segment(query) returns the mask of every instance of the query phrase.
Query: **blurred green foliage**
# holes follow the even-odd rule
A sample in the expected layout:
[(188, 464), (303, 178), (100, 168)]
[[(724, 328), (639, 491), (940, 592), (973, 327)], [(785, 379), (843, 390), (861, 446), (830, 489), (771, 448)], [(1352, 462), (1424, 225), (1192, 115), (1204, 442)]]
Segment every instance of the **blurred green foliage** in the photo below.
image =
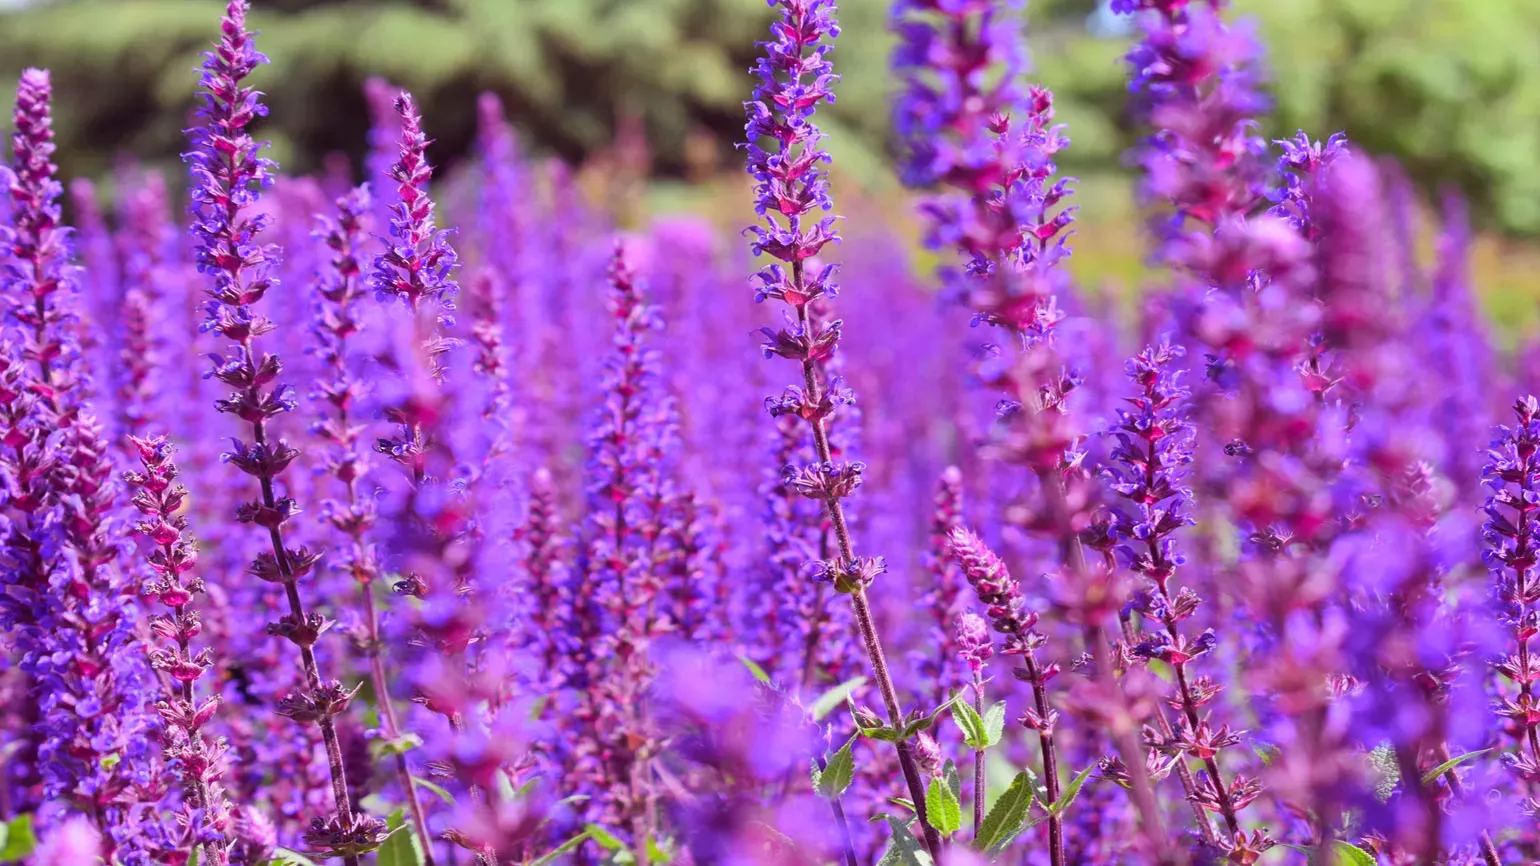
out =
[[(266, 130), (287, 169), (312, 171), (329, 151), (361, 156), (368, 116), (360, 93), (363, 78), (376, 73), (412, 89), (425, 107), (441, 161), (465, 153), (474, 133), (475, 95), (483, 89), (496, 90), (533, 146), (576, 159), (601, 150), (613, 140), (618, 118), (642, 119), (657, 171), (674, 175), (684, 171), (687, 136), (709, 133), (724, 157), (738, 134), (752, 60), (770, 11), (758, 0), (255, 0), (254, 23), (274, 64), (259, 74), (273, 109)], [(1520, 235), (1540, 232), (1540, 0), (1234, 0), (1239, 13), (1254, 17), (1275, 71), (1278, 110), (1265, 132), (1281, 136), (1301, 127), (1320, 137), (1340, 129), (1376, 152), (1398, 157), (1423, 184), (1458, 183), (1490, 224)], [(213, 35), (221, 0), (55, 0), (18, 13), (0, 14), (0, 79), (13, 78), (22, 65), (46, 65), (55, 71), (62, 156), (70, 173), (100, 173), (119, 150), (170, 160), (180, 148), (200, 52)], [(1114, 167), (1132, 139), (1122, 120), (1124, 39), (1092, 37), (1085, 26), (1095, 0), (1037, 0), (1029, 11), (1038, 80), (1054, 88), (1074, 142), (1066, 168), (1091, 174)], [(846, 171), (873, 182), (885, 178), (890, 92), (886, 0), (843, 0), (837, 63), (844, 77), (830, 122), (833, 148)]]

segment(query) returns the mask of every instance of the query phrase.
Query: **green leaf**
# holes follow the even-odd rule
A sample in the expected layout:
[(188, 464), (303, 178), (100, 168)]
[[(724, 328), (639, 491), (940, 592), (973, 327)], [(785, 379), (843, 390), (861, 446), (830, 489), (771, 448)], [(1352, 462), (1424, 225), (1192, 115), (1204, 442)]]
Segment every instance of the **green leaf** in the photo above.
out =
[(959, 800), (945, 779), (938, 777), (931, 780), (926, 793), (926, 814), (929, 824), (939, 832), (947, 836), (957, 832), (961, 828), (962, 814)]
[(907, 823), (887, 815), (885, 819), (892, 831), (892, 837), (877, 866), (932, 866), (933, 861), (908, 828)]
[(383, 758), (407, 753), (423, 745), (423, 741), (418, 735), (409, 732), (392, 739), (374, 740), (370, 745), (370, 751), (373, 758), (378, 761)]
[(557, 847), (534, 861), (529, 866), (551, 866), (563, 855), (573, 852), (592, 836), (587, 830), (567, 840)]
[(1096, 765), (1091, 765), (1076, 775), (1067, 788), (1061, 794), (1057, 801), (1047, 807), (1050, 814), (1057, 816), (1062, 815), (1074, 801)]
[[(1376, 866), (1377, 861), (1373, 855), (1359, 847), (1340, 840), (1333, 840), (1332, 845), (1334, 856), (1333, 861), (1344, 866)], [(1282, 847), (1310, 856), (1315, 854), (1317, 850), (1304, 846), (1287, 844)]]
[(3, 825), (5, 829), (3, 844), (0, 848), (0, 862), (11, 862), (21, 860), (31, 855), (37, 846), (37, 841), (32, 824), (33, 819), (29, 812), (13, 818), (8, 824)]
[(1428, 785), (1449, 771), (1492, 750), (1490, 749), (1484, 749), (1476, 751), (1469, 752), (1448, 760), (1429, 771), (1422, 778), (1422, 785)]
[(424, 779), (415, 776), (411, 776), (411, 781), (415, 784), (435, 794), (448, 805), (454, 805), (455, 801), (454, 796), (449, 792), (440, 786)]
[(412, 827), (401, 826), (387, 836), (376, 854), (376, 866), (422, 866), (425, 862), (424, 851)]
[(1376, 866), (1376, 860), (1373, 855), (1359, 847), (1342, 841), (1334, 841), (1333, 846), (1338, 860), (1350, 866)]
[(738, 653), (737, 657), (740, 661), (749, 671), (754, 678), (763, 685), (774, 688), (774, 684), (767, 672), (756, 662), (744, 655)]
[(200, 845), (194, 847), (190, 853), (190, 856), (186, 866), (201, 866), (203, 847)]
[(649, 862), (659, 864), (667, 864), (672, 862), (673, 858), (655, 838), (648, 838), (646, 841), (646, 851)]
[(887, 797), (886, 802), (900, 807), (912, 813), (917, 813), (913, 801), (907, 798), (899, 797)]
[(967, 701), (956, 700), (951, 703), (951, 715), (962, 734), (967, 745), (976, 751), (985, 749), (990, 745), (985, 721)]
[(296, 851), (281, 847), (273, 849), (273, 856), (268, 862), (268, 866), (319, 866), (314, 861)]
[(1006, 716), (1006, 703), (1002, 701), (994, 704), (986, 711), (983, 718), (986, 736), (986, 747), (992, 747), (999, 743), (1003, 735)]
[(900, 738), (900, 734), (896, 729), (889, 726), (879, 726), (868, 728), (860, 728), (859, 733), (863, 736), (874, 739), (887, 742), (898, 742)]
[(853, 763), (852, 746), (856, 738), (852, 737), (828, 759), (824, 768), (815, 777), (815, 786), (819, 795), (828, 799), (833, 799), (842, 795), (849, 786), (853, 778)]
[(952, 759), (947, 759), (943, 767), (942, 776), (946, 781), (954, 797), (960, 800), (961, 788), (960, 778), (956, 764)]
[(839, 706), (851, 695), (868, 681), (865, 676), (857, 676), (834, 687), (825, 692), (816, 699), (808, 709), (813, 721), (819, 721)]
[(626, 847), (622, 841), (603, 828), (596, 824), (588, 824), (585, 829), (586, 833), (598, 844), (607, 851), (614, 852), (624, 851)]
[(1026, 827), (1034, 799), (1033, 778), (1031, 774), (1023, 772), (1017, 774), (1006, 791), (998, 798), (982, 822), (974, 842), (974, 848), (989, 853), (996, 852), (1007, 844)]
[(528, 717), (529, 721), (539, 721), (542, 717), (550, 699), (550, 695), (542, 695), (535, 700), (531, 705)]

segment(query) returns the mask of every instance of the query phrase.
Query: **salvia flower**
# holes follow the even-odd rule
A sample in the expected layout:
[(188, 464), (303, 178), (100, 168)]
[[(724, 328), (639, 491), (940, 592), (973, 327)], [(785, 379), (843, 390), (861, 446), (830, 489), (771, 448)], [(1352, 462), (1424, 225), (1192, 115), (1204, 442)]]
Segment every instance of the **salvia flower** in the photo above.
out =
[[(760, 80), (746, 109), (747, 169), (755, 182), (755, 209), (764, 221), (753, 228), (752, 252), (778, 260), (758, 272), (756, 299), (780, 299), (788, 310), (786, 327), (767, 333), (766, 356), (777, 354), (800, 364), (803, 389), (774, 409), (802, 417), (812, 430), (817, 463), (787, 473), (795, 490), (822, 501), (837, 542), (836, 559), (822, 563), (819, 570), (834, 580), (836, 589), (849, 596), (890, 721), (897, 726), (904, 718), (866, 597), (867, 585), (881, 569), (879, 558), (856, 557), (842, 501), (859, 483), (859, 464), (835, 463), (831, 448), (825, 398), (830, 383), (820, 379), (820, 361), (833, 355), (840, 337), (840, 321), (819, 322), (813, 315), (812, 302), (835, 296), (833, 265), (809, 272), (810, 261), (837, 237), (832, 208), (825, 167), (830, 157), (820, 148), (822, 133), (812, 120), (819, 103), (833, 101), (832, 86), (837, 79), (827, 56), (839, 31), (832, 0), (769, 0), (780, 15), (753, 71)], [(941, 856), (940, 836), (926, 820), (923, 783), (909, 741), (896, 743), (911, 802), (915, 803), (925, 843), (934, 860)]]
[[(1057, 801), (1059, 795), (1058, 754), (1055, 736), (1061, 714), (1049, 702), (1047, 686), (1061, 671), (1057, 663), (1045, 663), (1037, 656), (1048, 640), (1037, 628), (1038, 614), (1028, 609), (1020, 587), (998, 555), (970, 529), (959, 525), (948, 534), (948, 550), (971, 585), (993, 629), (1004, 638), (1003, 654), (1017, 658), (1020, 669), (1014, 674), (1032, 687), (1033, 703), (1020, 719), (1022, 726), (1036, 733), (1039, 741), (1044, 781), (1049, 799)], [(1058, 863), (1063, 861), (1063, 818), (1052, 814), (1048, 819), (1050, 851)]]
[(399, 299), (415, 312), (426, 302), (433, 302), (445, 326), (453, 325), (454, 298), (460, 289), (452, 276), (458, 265), (458, 256), (448, 242), (449, 231), (436, 228), (434, 218), (435, 205), (427, 190), (433, 172), (425, 154), (429, 141), (423, 131), (420, 115), (410, 94), (403, 91), (396, 99), (395, 109), (401, 120), (400, 154), (389, 175), (396, 183), (397, 201), (392, 204), (387, 250), (375, 259), (369, 283), (381, 299)]
[[(1138, 659), (1166, 663), (1174, 672), (1176, 689), (1169, 702), (1180, 714), (1170, 732), (1161, 731), (1158, 748), (1182, 761), (1198, 760), (1206, 770), (1187, 794), (1192, 801), (1221, 815), (1226, 827), (1222, 850), (1259, 852), (1271, 846), (1271, 840), (1245, 837), (1237, 813), (1262, 793), (1258, 783), (1238, 774), (1226, 782), (1217, 759), (1219, 749), (1239, 743), (1241, 733), (1211, 722), (1203, 710), (1221, 691), (1212, 676), (1193, 677), (1188, 665), (1215, 649), (1217, 641), (1211, 629), (1192, 639), (1183, 634), (1181, 623), (1192, 618), (1200, 602), (1193, 590), (1172, 584), (1179, 566), (1186, 562), (1174, 534), (1192, 523), (1192, 492), (1187, 485), (1194, 448), (1194, 428), (1188, 417), (1190, 392), (1181, 383), (1182, 371), (1176, 366), (1185, 350), (1165, 343), (1147, 348), (1128, 362), (1127, 374), (1137, 390), (1129, 400), (1132, 409), (1120, 410), (1109, 471), (1111, 488), (1128, 504), (1115, 518), (1113, 532), (1123, 562), (1147, 583), (1131, 603), (1153, 629), (1131, 650)], [(1206, 817), (1199, 826), (1207, 830)]]
[[(325, 375), (310, 396), (325, 408), (322, 417), (312, 427), (312, 432), (330, 447), (325, 464), (339, 494), (323, 502), (322, 517), (344, 542), (331, 567), (350, 576), (361, 600), (361, 633), (355, 641), (369, 661), (370, 675), (380, 713), (381, 731), (388, 742), (399, 743), (402, 733), (384, 664), (382, 635), (374, 588), (382, 569), (371, 535), (378, 520), (377, 506), (365, 487), (372, 462), (367, 441), (368, 426), (358, 411), (368, 388), (353, 371), (356, 361), (350, 340), (363, 329), (364, 313), (359, 304), (363, 297), (364, 224), (371, 202), (367, 186), (359, 186), (337, 200), (335, 217), (324, 221), (319, 233), (332, 257), (317, 279), (318, 308), (312, 331), (316, 340), (313, 350), (322, 363)], [(405, 752), (398, 749), (393, 756), (402, 795), (407, 801), (419, 839), (429, 839), (417, 784), (413, 784)]]
[(281, 701), (277, 712), (304, 723), (320, 725), (333, 780), (334, 815), (316, 821), (311, 843), (354, 863), (384, 837), (384, 822), (353, 811), (334, 717), (345, 711), (353, 691), (322, 678), (314, 647), (331, 622), (305, 608), (298, 582), (310, 574), (319, 556), (303, 548), (292, 548), (285, 542), (283, 528), (299, 511), (298, 504), (278, 492), (277, 479), (299, 454), (281, 438), (273, 438), (269, 423), (296, 407), (291, 387), (279, 383), (280, 358), (260, 351), (257, 340), (274, 329), (272, 322), (252, 309), (278, 284), (274, 269), (280, 250), (259, 240), (271, 219), (248, 211), (271, 181), (273, 164), (258, 155), (261, 147), (248, 132), (249, 123), (266, 113), (259, 94), (245, 80), (266, 58), (256, 50), (253, 35), (246, 28), (247, 0), (231, 0), (221, 23), (222, 36), (203, 63), (200, 117), (204, 123), (188, 131), (192, 149), (185, 157), (190, 167), (197, 264), (211, 284), (205, 327), (230, 341), (225, 355), (216, 358), (209, 374), (234, 390), (216, 408), (241, 420), (249, 429), (250, 443), (237, 438), (223, 459), (257, 480), (261, 496), (238, 509), (238, 519), (266, 530), (272, 550), (259, 554), (251, 566), (251, 575), (283, 586), (287, 610), (269, 630), (289, 640), (299, 650), (305, 689)]
[(203, 630), (201, 615), (193, 604), (205, 590), (203, 579), (194, 573), (198, 560), (196, 540), (187, 533), (187, 518), (182, 512), (189, 491), (179, 483), (170, 445), (163, 437), (131, 438), (142, 468), (124, 475), (133, 490), (132, 504), (143, 516), (133, 529), (147, 542), (145, 560), (151, 574), (141, 587), (141, 595), (170, 611), (152, 616), (150, 630), (162, 645), (149, 653), (151, 665), (169, 679), (167, 691), (156, 705), (168, 733), (165, 754), (180, 775), (185, 793), (183, 824), (192, 830), (193, 840), (214, 863), (226, 863), (231, 810), (221, 781), (227, 760), (225, 740), (205, 731), (221, 704), (217, 695), (199, 696), (196, 685), (215, 664), (212, 649), (194, 649), (193, 642)]
[(1491, 571), (1502, 622), (1513, 634), (1507, 654), (1496, 661), (1495, 668), (1507, 684), (1495, 709), (1518, 743), (1505, 757), (1515, 775), (1530, 786), (1540, 781), (1540, 700), (1533, 687), (1540, 678), (1540, 662), (1530, 644), (1537, 632), (1536, 602), (1540, 600), (1540, 584), (1533, 573), (1540, 554), (1535, 521), (1540, 504), (1540, 401), (1531, 395), (1514, 404), (1515, 424), (1498, 427), (1482, 474), (1490, 492), (1485, 508), (1483, 560)]

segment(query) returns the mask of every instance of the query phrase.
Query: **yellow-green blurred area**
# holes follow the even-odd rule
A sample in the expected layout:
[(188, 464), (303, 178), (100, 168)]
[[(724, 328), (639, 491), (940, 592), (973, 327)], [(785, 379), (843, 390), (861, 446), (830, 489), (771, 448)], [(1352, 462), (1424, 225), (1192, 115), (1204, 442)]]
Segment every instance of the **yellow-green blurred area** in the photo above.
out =
[[(423, 104), (439, 163), (453, 163), (473, 147), (476, 94), (489, 89), (501, 95), (529, 150), (647, 180), (635, 197), (644, 211), (691, 209), (729, 218), (747, 202), (732, 145), (742, 130), (742, 103), (752, 83), (747, 72), (771, 14), (763, 0), (254, 0), (252, 20), (274, 65), (257, 74), (273, 111), (261, 131), (288, 172), (314, 171), (338, 151), (360, 164), (369, 122), (361, 82), (377, 74), (412, 90)], [(1506, 329), (1531, 325), (1540, 288), (1540, 256), (1529, 240), (1540, 236), (1540, 0), (1234, 0), (1232, 16), (1252, 23), (1267, 49), (1277, 107), (1262, 131), (1273, 138), (1304, 129), (1319, 138), (1341, 129), (1363, 148), (1399, 161), (1428, 199), (1441, 186), (1454, 185), (1468, 196), (1483, 236), (1476, 253), (1477, 280), (1490, 309)], [(191, 109), (198, 54), (215, 34), (223, 0), (0, 0), (0, 85), (9, 84), (24, 65), (48, 66), (55, 73), (61, 163), (67, 175), (106, 176), (119, 152), (172, 165)], [(1060, 168), (1083, 179), (1074, 266), (1082, 279), (1126, 291), (1154, 277), (1142, 268), (1143, 246), (1122, 157), (1135, 138), (1123, 118), (1125, 82), (1121, 58), (1133, 33), (1095, 0), (1036, 0), (1027, 11), (1036, 80), (1052, 88), (1073, 142)], [(868, 198), (874, 214), (908, 212), (890, 171), (892, 78), (887, 0), (841, 0), (842, 32), (834, 58), (843, 79), (826, 119), (843, 201)]]

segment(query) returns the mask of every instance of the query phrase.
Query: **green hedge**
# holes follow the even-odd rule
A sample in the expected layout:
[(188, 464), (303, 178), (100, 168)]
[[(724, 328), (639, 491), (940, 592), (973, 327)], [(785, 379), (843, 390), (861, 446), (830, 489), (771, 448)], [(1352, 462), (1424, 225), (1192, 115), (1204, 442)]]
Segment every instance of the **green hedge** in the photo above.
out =
[[(574, 159), (604, 147), (619, 116), (643, 117), (659, 172), (678, 173), (691, 129), (712, 132), (724, 153), (739, 131), (750, 63), (769, 14), (762, 0), (343, 0), (257, 0), (254, 21), (275, 64), (259, 74), (274, 111), (266, 130), (287, 167), (314, 170), (325, 153), (338, 149), (359, 157), (367, 121), (359, 89), (366, 74), (382, 74), (415, 90), (424, 105), (443, 160), (464, 153), (473, 135), (475, 93), (496, 89), (536, 146)], [(1520, 235), (1540, 232), (1540, 0), (1234, 0), (1239, 12), (1256, 17), (1276, 74), (1279, 109), (1267, 132), (1282, 135), (1303, 127), (1321, 136), (1341, 128), (1373, 150), (1400, 158), (1423, 184), (1459, 183), (1488, 223)], [(23, 63), (55, 69), (62, 152), (71, 173), (101, 173), (120, 149), (171, 160), (180, 147), (199, 53), (213, 33), (219, 0), (59, 0), (0, 17), (0, 79), (13, 78)], [(1056, 90), (1074, 142), (1068, 168), (1089, 173), (1113, 168), (1131, 139), (1123, 123), (1122, 41), (1089, 37), (1083, 24), (1094, 0), (1040, 0), (1031, 10), (1038, 77)], [(844, 0), (837, 62), (844, 78), (834, 116), (838, 156), (865, 177), (880, 179), (887, 146), (890, 39), (885, 30), (887, 0)]]

